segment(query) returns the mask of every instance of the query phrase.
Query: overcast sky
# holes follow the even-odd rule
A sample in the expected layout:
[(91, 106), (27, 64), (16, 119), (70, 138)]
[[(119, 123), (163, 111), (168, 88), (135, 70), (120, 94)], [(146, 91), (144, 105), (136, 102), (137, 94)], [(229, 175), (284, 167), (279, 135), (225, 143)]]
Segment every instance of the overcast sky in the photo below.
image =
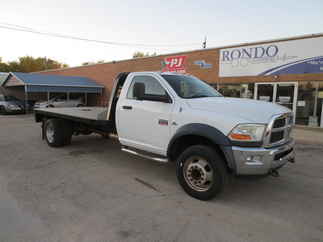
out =
[[(218, 0), (191, 1), (167, 0), (160, 1), (128, 0), (111, 1), (107, 0), (27, 0), (1, 0), (0, 27), (6, 23), (26, 26), (36, 30), (76, 36), (86, 38), (118, 42), (135, 43), (153, 45), (180, 45), (175, 47), (157, 47), (151, 48), (115, 46), (42, 36), (30, 33), (17, 32), (0, 28), (1, 37), (0, 56), (5, 61), (16, 60), (19, 56), (30, 55), (35, 57), (44, 56), (66, 63), (71, 66), (79, 65), (84, 62), (101, 60), (110, 61), (131, 58), (134, 51), (155, 52), (159, 54), (200, 48), (205, 35), (207, 35), (208, 47), (214, 47), (239, 43), (323, 32), (323, 0), (296, 1), (292, 0), (273, 0), (269, 1), (249, 0), (242, 1)], [(196, 45), (187, 45), (192, 43), (200, 43)]]

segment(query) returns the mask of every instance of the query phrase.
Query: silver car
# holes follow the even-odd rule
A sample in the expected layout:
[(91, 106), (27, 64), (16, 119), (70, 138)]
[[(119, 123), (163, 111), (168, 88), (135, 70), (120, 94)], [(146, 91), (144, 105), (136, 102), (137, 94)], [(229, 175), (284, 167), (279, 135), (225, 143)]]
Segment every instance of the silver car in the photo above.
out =
[(76, 99), (72, 99), (68, 100), (62, 97), (57, 97), (53, 98), (48, 101), (41, 102), (37, 102), (34, 104), (34, 108), (41, 108), (58, 107), (80, 107), (84, 106), (84, 104), (82, 100), (82, 98)]
[(25, 111), (25, 106), (24, 102), (12, 96), (8, 96), (1, 94), (0, 95), (0, 114), (15, 113), (24, 113)]

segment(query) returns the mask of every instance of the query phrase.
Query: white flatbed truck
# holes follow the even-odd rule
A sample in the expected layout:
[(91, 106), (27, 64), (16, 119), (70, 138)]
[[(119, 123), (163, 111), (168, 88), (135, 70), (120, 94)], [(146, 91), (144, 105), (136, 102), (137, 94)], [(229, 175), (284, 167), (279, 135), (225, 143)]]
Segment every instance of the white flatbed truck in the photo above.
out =
[(105, 135), (116, 134), (124, 151), (160, 162), (176, 162), (176, 172), (179, 183), (188, 194), (200, 200), (208, 200), (214, 197), (223, 190), (229, 173), (239, 175), (254, 175), (277, 174), (277, 170), (289, 162), (294, 162), (294, 141), (290, 134), (293, 126), (293, 116), (291, 110), (277, 104), (247, 99), (225, 98), (209, 85), (191, 75), (172, 73), (146, 72), (136, 72), (128, 73), (124, 72), (119, 74), (115, 80), (108, 107), (54, 108), (39, 109), (35, 110), (35, 116), (36, 122), (42, 122), (42, 133), (49, 146), (58, 147), (70, 144), (73, 135), (82, 134), (99, 133)]

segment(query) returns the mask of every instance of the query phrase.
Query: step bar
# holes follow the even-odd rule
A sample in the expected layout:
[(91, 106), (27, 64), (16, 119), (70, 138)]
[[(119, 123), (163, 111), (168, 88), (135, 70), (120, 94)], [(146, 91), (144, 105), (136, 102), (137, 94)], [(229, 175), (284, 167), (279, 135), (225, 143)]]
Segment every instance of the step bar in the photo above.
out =
[(136, 151), (130, 149), (126, 147), (122, 147), (121, 150), (128, 153), (144, 158), (152, 160), (163, 163), (167, 163), (169, 160), (167, 158), (159, 157), (152, 156), (140, 153)]

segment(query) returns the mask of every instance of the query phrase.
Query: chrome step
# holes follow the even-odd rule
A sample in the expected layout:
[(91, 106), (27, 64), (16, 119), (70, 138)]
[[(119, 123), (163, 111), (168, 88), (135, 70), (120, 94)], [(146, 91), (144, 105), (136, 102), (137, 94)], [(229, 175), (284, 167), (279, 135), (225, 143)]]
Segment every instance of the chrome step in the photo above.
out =
[(139, 153), (136, 151), (123, 147), (122, 146), (121, 150), (128, 153), (144, 158), (153, 160), (159, 162), (163, 163), (167, 163), (168, 161), (168, 159), (167, 158), (157, 157), (152, 156)]

